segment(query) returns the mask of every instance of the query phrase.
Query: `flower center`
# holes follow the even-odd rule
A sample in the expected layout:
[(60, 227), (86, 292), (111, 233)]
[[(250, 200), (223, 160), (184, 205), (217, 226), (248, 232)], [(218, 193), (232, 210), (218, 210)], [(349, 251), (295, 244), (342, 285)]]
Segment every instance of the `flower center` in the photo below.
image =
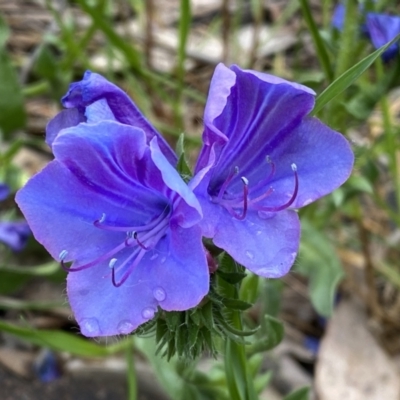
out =
[[(121, 286), (128, 278), (132, 272), (142, 259), (147, 251), (154, 249), (161, 238), (166, 234), (169, 224), (171, 214), (171, 210), (168, 205), (161, 214), (147, 224), (139, 226), (127, 226), (108, 225), (106, 222), (106, 215), (104, 214), (97, 220), (93, 223), (96, 228), (112, 232), (125, 232), (126, 236), (122, 242), (111, 250), (96, 259), (78, 267), (72, 267), (68, 268), (65, 264), (65, 260), (68, 254), (68, 250), (62, 250), (59, 256), (62, 268), (68, 272), (78, 272), (95, 266), (105, 261), (108, 261), (108, 265), (111, 270), (111, 276), (112, 282), (115, 287)], [(117, 258), (118, 253), (130, 247), (132, 250), (131, 254), (121, 261)], [(116, 275), (120, 273), (121, 276), (118, 282)]]
[(275, 165), (267, 155), (267, 161), (271, 168), (269, 175), (253, 186), (249, 186), (249, 181), (244, 175), (240, 178), (243, 185), (243, 192), (240, 194), (233, 193), (228, 193), (227, 189), (232, 182), (239, 173), (239, 168), (235, 167), (234, 171), (228, 176), (221, 186), (216, 196), (212, 196), (211, 198), (213, 202), (221, 205), (234, 217), (239, 220), (244, 220), (247, 214), (248, 209), (267, 212), (276, 212), (281, 211), (291, 206), (297, 197), (299, 185), (297, 169), (296, 164), (292, 163), (291, 168), (294, 174), (294, 187), (292, 195), (287, 202), (278, 206), (265, 206), (260, 203), (273, 193), (274, 189), (270, 187), (261, 195), (255, 196), (254, 193), (267, 186), (270, 181), (273, 177), (275, 173)]

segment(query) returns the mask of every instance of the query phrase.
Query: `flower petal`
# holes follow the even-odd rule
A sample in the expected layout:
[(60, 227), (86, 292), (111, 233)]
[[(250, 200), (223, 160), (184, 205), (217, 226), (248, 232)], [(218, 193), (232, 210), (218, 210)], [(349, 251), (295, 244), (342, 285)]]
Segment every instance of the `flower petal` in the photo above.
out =
[(10, 192), (9, 186), (5, 184), (0, 183), (0, 201), (1, 201), (7, 198)]
[[(155, 136), (158, 138), (159, 144), (162, 151), (172, 165), (176, 165), (177, 157), (165, 140), (149, 122), (130, 99), (125, 92), (98, 74), (86, 71), (83, 80), (71, 84), (69, 90), (62, 100), (63, 105), (67, 108), (75, 108), (82, 109), (87, 107), (99, 100), (105, 100), (107, 103), (116, 120), (122, 123), (140, 128), (145, 132), (148, 142)], [(95, 115), (91, 112), (91, 119)]]
[(182, 179), (176, 169), (171, 166), (161, 151), (159, 147), (157, 138), (153, 138), (150, 143), (151, 157), (154, 163), (157, 167), (162, 176), (163, 185), (165, 185), (180, 196), (182, 200), (174, 204), (174, 222), (175, 222), (184, 228), (190, 227), (199, 222), (202, 216), (202, 211), (199, 203), (196, 197), (186, 183)]
[[(386, 44), (397, 36), (400, 32), (400, 17), (382, 14), (374, 13), (368, 13), (366, 16), (366, 25), (368, 33), (375, 48), (377, 49)], [(384, 60), (388, 60), (394, 57), (399, 51), (399, 46), (398, 42), (393, 44), (384, 52), (382, 56)]]
[[(217, 163), (213, 171), (214, 179), (211, 179), (210, 188), (212, 192), (214, 188), (218, 188), (235, 167), (239, 167), (240, 174), (249, 177), (254, 171), (254, 165), (264, 163), (266, 155), (270, 154), (277, 143), (288, 135), (312, 109), (314, 104), (314, 93), (311, 89), (272, 76), (251, 71), (242, 70), (236, 66), (232, 66), (230, 70), (221, 65), (218, 77), (223, 72), (231, 78), (225, 80), (230, 86), (232, 71), (236, 76), (235, 84), (223, 93), (227, 96), (224, 103), (220, 94), (213, 95), (214, 91), (210, 89), (210, 95), (207, 102), (212, 110), (223, 110), (219, 116), (213, 114), (214, 120), (205, 115), (205, 131), (204, 136), (210, 138), (209, 132), (221, 131), (229, 140), (225, 145), (221, 145), (215, 148)], [(203, 156), (196, 167), (196, 173), (207, 164)], [(214, 144), (206, 141), (201, 155), (209, 154), (206, 148)], [(216, 103), (223, 103), (225, 107), (214, 105)]]
[(207, 264), (198, 227), (186, 229), (178, 228), (171, 231), (171, 235), (166, 237), (160, 241), (156, 248), (148, 252), (123, 285), (117, 288), (113, 286), (107, 265), (103, 265), (76, 273), (68, 273), (68, 294), (73, 311), (80, 326), (82, 334), (89, 337), (122, 334), (128, 334), (139, 326), (152, 318), (156, 311), (158, 306), (167, 311), (177, 311), (186, 310), (197, 305), (207, 293), (209, 289), (209, 277)]
[(30, 225), (37, 240), (47, 248), (54, 258), (58, 259), (61, 251), (68, 250), (67, 260), (76, 260), (79, 264), (92, 261), (124, 241), (126, 233), (115, 234), (96, 228), (93, 223), (105, 214), (107, 223), (122, 226), (135, 226), (146, 223), (163, 212), (168, 202), (161, 194), (142, 185), (138, 177), (142, 173), (135, 163), (135, 158), (142, 157), (146, 146), (144, 132), (132, 127), (109, 121), (94, 125), (82, 124), (64, 131), (57, 138), (53, 146), (56, 159), (34, 177), (18, 192), (16, 200)]
[[(273, 188), (274, 192), (265, 200), (265, 205), (272, 206), (280, 206), (293, 195), (295, 178), (291, 166), (296, 163), (299, 182), (299, 189), (297, 197), (291, 207), (296, 208), (302, 207), (331, 192), (345, 182), (351, 173), (354, 161), (354, 156), (349, 143), (344, 136), (328, 127), (315, 118), (306, 118), (290, 135), (280, 141), (270, 154), (272, 162), (276, 162), (276, 172), (273, 179), (268, 186)], [(269, 173), (264, 163), (265, 174)]]
[(300, 223), (296, 212), (288, 210), (279, 212), (266, 219), (261, 218), (255, 211), (248, 212), (245, 220), (240, 221), (233, 217), (227, 212), (221, 208), (221, 213), (220, 217), (213, 240), (214, 244), (228, 252), (236, 261), (256, 274), (268, 278), (277, 278), (285, 275), (293, 264), (298, 250), (300, 237)]
[(49, 122), (46, 127), (46, 143), (51, 147), (56, 137), (60, 132), (61, 130), (78, 125), (80, 123), (85, 121), (85, 117), (82, 112), (75, 108), (70, 108), (72, 109), (63, 110), (52, 119)]
[(30, 229), (27, 223), (23, 221), (2, 221), (0, 224), (0, 242), (2, 242), (8, 246), (15, 251), (20, 251), (24, 248), (31, 233)]

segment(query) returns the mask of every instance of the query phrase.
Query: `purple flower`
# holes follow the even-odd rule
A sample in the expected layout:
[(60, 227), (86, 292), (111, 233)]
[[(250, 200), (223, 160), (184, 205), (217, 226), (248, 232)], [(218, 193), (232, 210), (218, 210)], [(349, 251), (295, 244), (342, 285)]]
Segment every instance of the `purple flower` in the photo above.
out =
[[(31, 233), (29, 227), (26, 222), (22, 221), (0, 221), (0, 242), (4, 243), (14, 251), (21, 251), (26, 245), (28, 239)], [(8, 185), (0, 183), (0, 201), (6, 199), (10, 192)]]
[[(383, 14), (373, 13), (368, 13), (366, 16), (366, 26), (372, 43), (376, 49), (378, 49), (392, 40), (400, 33), (400, 17), (396, 16), (392, 16)], [(400, 43), (396, 42), (389, 47), (382, 55), (382, 58), (386, 61), (390, 60), (398, 54), (399, 50), (399, 44)]]
[(118, 122), (140, 128), (145, 132), (148, 143), (153, 137), (157, 137), (160, 149), (172, 165), (176, 165), (177, 157), (165, 140), (148, 121), (130, 99), (125, 92), (98, 74), (87, 70), (82, 80), (71, 84), (67, 93), (62, 99), (62, 104), (66, 109), (55, 116), (48, 124), (46, 130), (46, 142), (51, 147), (54, 140), (61, 130), (70, 127), (75, 126), (82, 122), (92, 123), (109, 120)]
[(342, 4), (338, 4), (335, 8), (332, 17), (331, 23), (333, 27), (340, 31), (342, 31), (344, 27), (345, 16), (346, 10), (345, 6)]
[[(400, 32), (400, 17), (377, 13), (367, 12), (365, 18), (365, 24), (360, 25), (361, 33), (370, 39), (374, 47), (377, 49), (383, 46), (395, 38)], [(331, 25), (340, 31), (343, 31), (346, 11), (344, 4), (339, 4), (334, 10), (331, 23)], [(399, 45), (397, 41), (389, 47), (382, 55), (383, 60), (386, 61), (390, 60), (398, 54), (399, 50)], [(363, 5), (359, 5), (359, 13), (364, 13)]]
[(14, 251), (21, 251), (26, 245), (28, 239), (31, 233), (30, 229), (27, 223), (23, 221), (0, 221), (0, 242), (4, 243)]
[(8, 185), (1, 183), (0, 184), (0, 201), (1, 201), (7, 198), (10, 192)]
[(266, 277), (279, 277), (287, 273), (294, 261), (298, 250), (300, 234), (300, 226), (297, 214), (293, 209), (304, 206), (329, 193), (343, 183), (351, 173), (354, 157), (347, 140), (315, 118), (306, 116), (314, 107), (314, 92), (309, 88), (269, 75), (232, 66), (230, 69), (221, 64), (216, 68), (211, 84), (204, 117), (203, 146), (195, 170), (195, 176), (190, 183), (202, 206), (204, 218), (200, 223), (204, 236), (213, 239), (214, 244), (228, 252), (235, 260), (257, 274)]
[(209, 273), (198, 222), (201, 218), (201, 209), (197, 199), (161, 151), (157, 134), (148, 142), (149, 132), (111, 120), (92, 123), (81, 123), (64, 130), (58, 134), (52, 144), (55, 159), (33, 178), (17, 193), (17, 201), (28, 221), (37, 240), (45, 246), (54, 258), (59, 259), (64, 267), (66, 262), (73, 261), (68, 273), (67, 290), (70, 303), (83, 335), (91, 337), (129, 333), (153, 317), (158, 307), (168, 311), (186, 310), (197, 305), (209, 290)]

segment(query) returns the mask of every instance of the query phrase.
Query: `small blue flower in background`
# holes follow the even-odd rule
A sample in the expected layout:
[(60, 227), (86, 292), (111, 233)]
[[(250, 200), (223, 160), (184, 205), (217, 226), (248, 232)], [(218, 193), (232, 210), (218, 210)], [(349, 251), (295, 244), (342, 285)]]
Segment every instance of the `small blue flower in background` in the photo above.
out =
[(215, 245), (225, 250), (238, 262), (256, 274), (271, 278), (280, 277), (288, 272), (297, 254), (300, 236), (300, 225), (297, 213), (293, 210), (304, 206), (329, 193), (342, 184), (349, 176), (353, 167), (354, 156), (346, 139), (316, 119), (307, 116), (314, 107), (315, 93), (309, 88), (269, 75), (242, 69), (236, 66), (228, 68), (221, 64), (216, 69), (212, 79), (204, 116), (203, 146), (195, 170), (195, 175), (190, 184), (202, 206), (204, 218), (200, 223), (205, 237), (212, 238)]
[(97, 117), (62, 130), (55, 136), (52, 146), (55, 159), (33, 178), (18, 193), (16, 199), (38, 241), (67, 269), (66, 263), (72, 261), (67, 280), (67, 292), (71, 306), (83, 335), (90, 337), (127, 334), (154, 317), (158, 307), (168, 311), (182, 311), (196, 306), (209, 291), (209, 272), (200, 229), (198, 223), (203, 215), (197, 199), (162, 152), (158, 136), (145, 131), (110, 119), (102, 121), (100, 112)]
[[(374, 47), (377, 49), (388, 43), (400, 34), (400, 17), (391, 15), (371, 12), (365, 14), (365, 23), (360, 26), (361, 33), (367, 36), (371, 41)], [(331, 23), (333, 27), (341, 31), (343, 30), (346, 11), (344, 4), (339, 4), (334, 10)], [(396, 56), (399, 52), (399, 45), (397, 41), (389, 47), (382, 55), (383, 61), (388, 61)], [(361, 5), (359, 8), (360, 13), (363, 13), (363, 8)]]
[[(6, 245), (14, 251), (21, 251), (25, 247), (29, 237), (31, 233), (30, 229), (28, 225), (25, 221), (0, 221), (0, 241)], [(0, 183), (0, 201), (1, 201), (7, 198), (10, 192), (9, 188), (6, 184)]]
[[(376, 49), (380, 48), (387, 43), (395, 38), (400, 32), (400, 16), (392, 16), (383, 14), (373, 13), (368, 13), (366, 16), (366, 25), (371, 41)], [(382, 55), (382, 58), (387, 61), (395, 57), (399, 52), (399, 44), (400, 43), (396, 42), (389, 47)]]

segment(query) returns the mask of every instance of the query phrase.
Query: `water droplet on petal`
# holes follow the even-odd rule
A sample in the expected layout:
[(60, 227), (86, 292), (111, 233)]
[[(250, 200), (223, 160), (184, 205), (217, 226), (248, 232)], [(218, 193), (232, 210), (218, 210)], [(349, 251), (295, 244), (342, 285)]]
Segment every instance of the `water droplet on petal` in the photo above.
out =
[(253, 252), (252, 252), (248, 250), (245, 252), (245, 253), (248, 258), (252, 260), (254, 259), (254, 255)]
[(154, 317), (155, 311), (153, 308), (149, 307), (142, 310), (142, 314), (143, 318), (148, 319), (152, 319)]
[(81, 320), (79, 324), (81, 328), (82, 333), (86, 336), (97, 336), (101, 333), (98, 321), (96, 318), (85, 318)]
[(166, 260), (166, 257), (162, 257), (161, 261), (160, 261), (162, 265)]
[(158, 254), (156, 253), (154, 253), (150, 258), (150, 260), (154, 260), (158, 258)]
[(156, 300), (160, 302), (165, 300), (166, 296), (166, 293), (164, 289), (160, 287), (158, 287), (153, 290), (153, 295)]
[(120, 334), (126, 334), (124, 335), (131, 333), (134, 329), (134, 325), (128, 320), (122, 320), (118, 325), (117, 329)]

